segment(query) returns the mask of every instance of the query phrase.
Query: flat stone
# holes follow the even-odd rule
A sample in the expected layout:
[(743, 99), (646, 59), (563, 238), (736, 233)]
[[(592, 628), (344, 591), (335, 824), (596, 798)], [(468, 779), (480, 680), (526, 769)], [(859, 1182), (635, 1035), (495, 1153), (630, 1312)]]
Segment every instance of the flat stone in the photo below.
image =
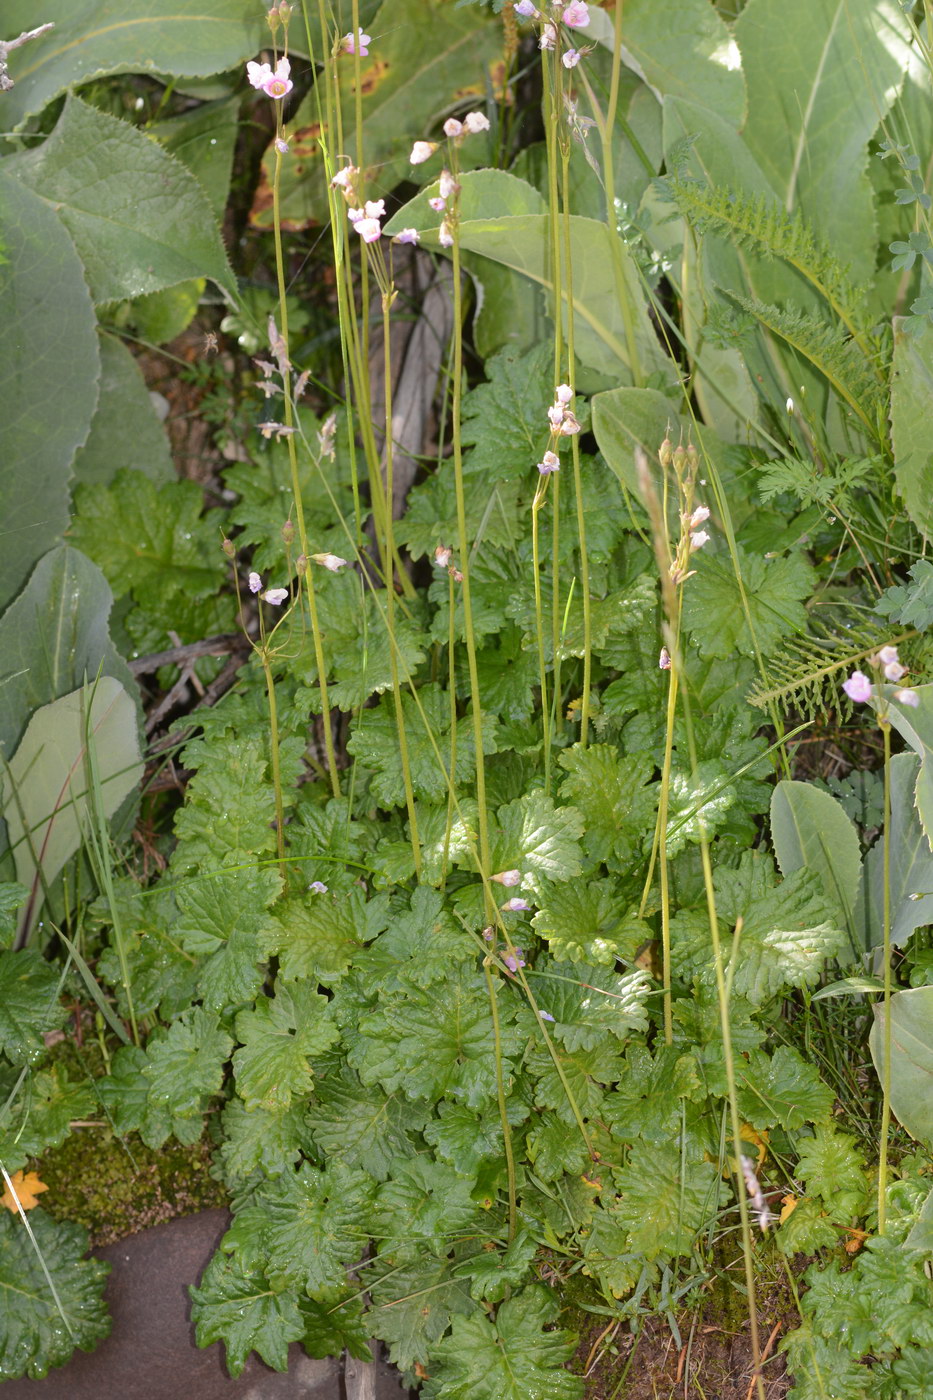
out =
[[(113, 1266), (105, 1291), (113, 1322), (111, 1334), (93, 1353), (76, 1352), (70, 1362), (39, 1381), (25, 1379), (3, 1383), (2, 1400), (348, 1400), (340, 1359), (312, 1360), (297, 1343), (290, 1346), (288, 1373), (274, 1372), (252, 1353), (238, 1379), (228, 1376), (221, 1342), (203, 1349), (196, 1347), (187, 1286), (197, 1282), (230, 1222), (227, 1211), (211, 1210), (161, 1224), (94, 1252)], [(350, 1379), (349, 1392), (375, 1394), (377, 1400), (409, 1400), (396, 1372), (383, 1362), (375, 1363), (375, 1392), (370, 1371), (360, 1392), (358, 1379)]]

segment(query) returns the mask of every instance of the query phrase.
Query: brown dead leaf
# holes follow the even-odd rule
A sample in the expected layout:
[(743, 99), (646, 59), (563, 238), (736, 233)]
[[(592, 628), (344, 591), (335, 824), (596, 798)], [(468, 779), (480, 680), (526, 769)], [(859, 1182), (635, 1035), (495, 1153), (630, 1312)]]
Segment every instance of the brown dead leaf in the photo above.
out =
[(50, 1188), (40, 1180), (36, 1172), (17, 1171), (10, 1178), (10, 1184), (6, 1185), (0, 1201), (0, 1205), (16, 1214), (21, 1206), (25, 1212), (38, 1205), (38, 1195)]
[(845, 1243), (844, 1248), (847, 1254), (852, 1255), (856, 1254), (861, 1248), (868, 1235), (865, 1231), (853, 1227), (847, 1229), (845, 1233), (848, 1237)]
[(780, 1213), (780, 1223), (783, 1224), (791, 1214), (799, 1202), (799, 1198), (791, 1194), (782, 1197), (782, 1209)]

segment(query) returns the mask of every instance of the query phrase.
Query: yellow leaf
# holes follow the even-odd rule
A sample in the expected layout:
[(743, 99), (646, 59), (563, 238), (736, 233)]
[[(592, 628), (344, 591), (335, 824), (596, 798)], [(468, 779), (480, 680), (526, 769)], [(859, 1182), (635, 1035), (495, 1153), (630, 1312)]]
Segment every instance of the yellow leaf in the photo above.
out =
[(9, 1180), (0, 1199), (1, 1205), (15, 1214), (21, 1206), (25, 1212), (38, 1205), (38, 1195), (48, 1189), (47, 1185), (41, 1181), (37, 1173), (17, 1171)]
[(780, 1215), (780, 1223), (783, 1224), (791, 1214), (799, 1202), (799, 1198), (793, 1195), (786, 1195), (782, 1197), (782, 1209)]

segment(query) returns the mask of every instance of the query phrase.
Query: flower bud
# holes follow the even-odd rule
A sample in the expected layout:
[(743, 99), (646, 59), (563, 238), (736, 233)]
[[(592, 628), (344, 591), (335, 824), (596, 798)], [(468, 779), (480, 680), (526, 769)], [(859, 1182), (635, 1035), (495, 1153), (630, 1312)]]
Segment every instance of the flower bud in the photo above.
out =
[(286, 545), (290, 545), (294, 539), (295, 533), (295, 526), (289, 518), (283, 525), (281, 531), (282, 540)]
[(673, 450), (672, 457), (674, 469), (678, 477), (682, 478), (687, 461), (687, 452), (681, 443)]
[(304, 554), (300, 554), (295, 562), (295, 567), (296, 571), (299, 575), (303, 575), (307, 568), (308, 562), (307, 558)]
[(658, 453), (659, 461), (662, 468), (666, 469), (671, 465), (673, 453), (673, 446), (668, 436), (666, 436), (659, 448)]
[(222, 541), (221, 547), (226, 557), (232, 560), (235, 558), (235, 547), (232, 541), (225, 536)]

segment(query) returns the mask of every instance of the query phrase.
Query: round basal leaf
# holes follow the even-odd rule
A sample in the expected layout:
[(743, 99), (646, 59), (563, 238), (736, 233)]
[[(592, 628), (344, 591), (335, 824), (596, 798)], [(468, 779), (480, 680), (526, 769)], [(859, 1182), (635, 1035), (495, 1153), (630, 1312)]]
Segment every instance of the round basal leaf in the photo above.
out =
[[(890, 1000), (891, 1034), (891, 1073), (890, 1100), (892, 1110), (904, 1128), (914, 1137), (928, 1146), (933, 1146), (933, 986), (897, 992)], [(880, 1002), (873, 1007), (875, 1020), (870, 1035), (871, 1055), (880, 1079), (883, 1075), (885, 1048), (885, 1010)]]
[(54, 544), (67, 525), (71, 466), (76, 449), (86, 441), (97, 404), (100, 367), (95, 316), (80, 260), (71, 239), (52, 208), (24, 185), (0, 172), (0, 326), (0, 418), (3, 440), (3, 471), (0, 480), (0, 516), (3, 548), (0, 552), (0, 610), (17, 594), (37, 560)]
[(262, 4), (255, 0), (130, 0), (43, 0), (40, 15), (33, 0), (7, 0), (3, 8), (3, 33), (8, 38), (44, 22), (54, 22), (55, 29), (11, 54), (9, 67), (15, 86), (4, 95), (4, 121), (9, 129), (17, 126), (65, 89), (88, 78), (126, 71), (200, 78), (223, 71), (254, 57), (269, 37)]
[(786, 876), (801, 868), (813, 871), (820, 877), (824, 892), (832, 901), (851, 933), (861, 868), (861, 858), (858, 835), (854, 825), (836, 799), (810, 783), (786, 780), (778, 782), (771, 799), (771, 827), (775, 854), (782, 873)]

